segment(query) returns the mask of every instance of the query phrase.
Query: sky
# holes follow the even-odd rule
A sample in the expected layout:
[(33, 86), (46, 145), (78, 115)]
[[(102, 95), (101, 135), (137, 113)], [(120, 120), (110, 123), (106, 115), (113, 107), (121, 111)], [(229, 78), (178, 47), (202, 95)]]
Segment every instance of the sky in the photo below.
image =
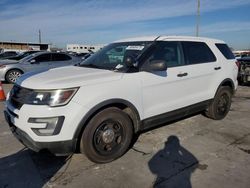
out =
[[(50, 43), (59, 47), (66, 47), (66, 44), (74, 43), (87, 44), (106, 44), (119, 39), (139, 36), (166, 35), (182, 35), (195, 36), (196, 24), (197, 0), (110, 0), (39, 0), (0, 0), (0, 41), (33, 42), (38, 42), (38, 31), (41, 30), (43, 43)], [(199, 35), (203, 37), (217, 38), (223, 40), (236, 50), (245, 49), (250, 49), (250, 0), (226, 0), (222, 1), (214, 0), (200, 0), (201, 4), (200, 29)]]

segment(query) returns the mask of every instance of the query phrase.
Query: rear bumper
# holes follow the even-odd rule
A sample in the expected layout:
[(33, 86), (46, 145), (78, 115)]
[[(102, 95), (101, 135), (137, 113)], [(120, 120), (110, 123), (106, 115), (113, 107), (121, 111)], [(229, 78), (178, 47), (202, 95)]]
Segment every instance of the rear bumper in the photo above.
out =
[(71, 140), (55, 142), (37, 142), (32, 139), (29, 135), (20, 129), (15, 126), (10, 120), (10, 118), (8, 112), (4, 111), (6, 121), (7, 121), (12, 132), (15, 137), (25, 146), (34, 151), (38, 152), (42, 150), (47, 150), (52, 153), (58, 156), (67, 155), (68, 155), (75, 152), (76, 146), (76, 140)]

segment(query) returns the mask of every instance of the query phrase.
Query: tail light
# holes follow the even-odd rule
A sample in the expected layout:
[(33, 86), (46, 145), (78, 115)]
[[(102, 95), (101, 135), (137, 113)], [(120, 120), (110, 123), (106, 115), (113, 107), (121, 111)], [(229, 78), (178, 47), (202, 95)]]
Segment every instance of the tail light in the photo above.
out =
[(240, 61), (237, 61), (235, 62), (238, 68), (240, 68)]

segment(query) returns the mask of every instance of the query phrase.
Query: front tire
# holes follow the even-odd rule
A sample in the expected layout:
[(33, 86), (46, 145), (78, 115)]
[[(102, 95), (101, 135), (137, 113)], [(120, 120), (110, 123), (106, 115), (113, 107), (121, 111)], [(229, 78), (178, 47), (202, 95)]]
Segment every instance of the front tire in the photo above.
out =
[(92, 161), (96, 163), (107, 163), (112, 161), (118, 158), (124, 154), (128, 149), (130, 145), (132, 139), (133, 133), (133, 127), (132, 122), (128, 115), (120, 109), (111, 107), (113, 108), (108, 108), (98, 113), (90, 120), (85, 129), (82, 135), (81, 142), (81, 152), (85, 153), (86, 156)]
[(17, 78), (19, 78), (22, 74), (22, 72), (21, 71), (17, 69), (12, 69), (14, 70), (10, 70), (7, 72), (5, 78), (6, 76), (6, 80), (8, 83), (12, 83), (12, 84), (16, 82)]
[(223, 86), (219, 88), (212, 103), (209, 106), (206, 112), (205, 113), (206, 116), (212, 119), (216, 120), (220, 120), (224, 118), (228, 113), (230, 109), (231, 106), (232, 90), (230, 87), (226, 86)]

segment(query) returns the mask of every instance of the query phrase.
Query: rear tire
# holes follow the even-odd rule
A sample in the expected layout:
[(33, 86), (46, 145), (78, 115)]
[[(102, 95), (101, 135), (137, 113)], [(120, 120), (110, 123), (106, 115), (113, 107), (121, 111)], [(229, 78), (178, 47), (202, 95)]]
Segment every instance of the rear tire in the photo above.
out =
[(219, 88), (215, 96), (215, 97), (205, 113), (206, 116), (212, 119), (216, 120), (220, 120), (224, 118), (228, 113), (230, 109), (231, 106), (232, 90), (230, 87), (226, 86), (223, 86)]
[(12, 84), (16, 82), (17, 78), (18, 78), (23, 74), (20, 70), (16, 69), (12, 69), (14, 70), (10, 70), (7, 72), (5, 78), (6, 76), (6, 80), (8, 83), (12, 83)]
[(107, 163), (112, 161), (118, 158), (124, 154), (128, 149), (130, 145), (132, 139), (133, 133), (133, 127), (132, 122), (127, 114), (121, 110), (117, 108), (108, 108), (98, 113), (90, 120), (85, 129), (82, 135), (81, 142), (81, 152), (85, 153), (86, 156), (92, 161), (96, 163)]

